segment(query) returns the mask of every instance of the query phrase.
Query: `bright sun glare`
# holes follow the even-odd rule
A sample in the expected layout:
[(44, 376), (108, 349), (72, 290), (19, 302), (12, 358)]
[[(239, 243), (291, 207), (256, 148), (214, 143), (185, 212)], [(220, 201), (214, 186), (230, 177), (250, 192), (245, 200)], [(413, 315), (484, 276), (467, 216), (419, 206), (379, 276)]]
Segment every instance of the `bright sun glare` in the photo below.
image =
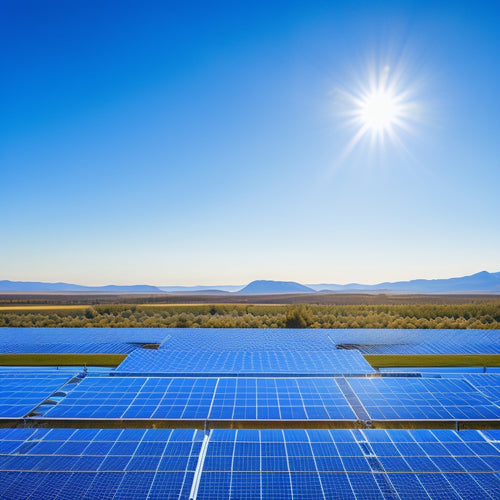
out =
[(379, 91), (367, 96), (360, 109), (361, 118), (365, 125), (372, 129), (377, 130), (384, 129), (392, 125), (396, 120), (398, 113), (398, 109), (396, 101), (390, 93), (382, 91)]
[(348, 154), (362, 141), (368, 139), (371, 146), (379, 146), (384, 147), (387, 141), (405, 149), (401, 139), (401, 132), (412, 132), (411, 123), (415, 121), (415, 113), (419, 110), (414, 99), (415, 86), (410, 84), (403, 76), (406, 72), (399, 68), (392, 69), (389, 65), (385, 65), (377, 69), (373, 67), (368, 71), (364, 84), (359, 82), (350, 91), (340, 90), (342, 113), (346, 120), (346, 126), (353, 130), (353, 135), (346, 147), (343, 156)]

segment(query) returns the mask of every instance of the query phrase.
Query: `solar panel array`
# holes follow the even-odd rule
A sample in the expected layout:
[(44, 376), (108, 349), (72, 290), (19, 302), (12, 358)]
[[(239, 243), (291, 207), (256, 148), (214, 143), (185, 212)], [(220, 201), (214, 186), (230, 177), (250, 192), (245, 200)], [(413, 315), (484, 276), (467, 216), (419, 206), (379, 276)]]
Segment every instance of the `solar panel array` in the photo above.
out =
[[(415, 353), (438, 346), (432, 353), (484, 352), (489, 346), (495, 355), (499, 332), (469, 331), (253, 330), (135, 329), (30, 329), (0, 331), (0, 348), (14, 352), (64, 352), (69, 348), (84, 352), (131, 352), (116, 371), (97, 373), (76, 368), (0, 369), (0, 416), (3, 424), (21, 427), (0, 429), (0, 499), (53, 498), (63, 499), (216, 498), (384, 498), (393, 499), (436, 498), (500, 498), (500, 430), (466, 431), (429, 430), (433, 427), (475, 425), (477, 429), (500, 426), (500, 374), (463, 371), (408, 373), (378, 373), (366, 362), (359, 351), (338, 349), (349, 335), (352, 343), (397, 353), (400, 349)], [(136, 349), (138, 343), (163, 342), (159, 351)], [(429, 427), (421, 430), (396, 430), (402, 427)], [(326, 427), (351, 427), (347, 429), (330, 429)], [(388, 431), (371, 427), (392, 427)], [(173, 426), (169, 429), (145, 428)], [(41, 424), (43, 429), (29, 428)]]
[(425, 431), (275, 430), (214, 430), (210, 438), (198, 492), (198, 499), (255, 498), (322, 498), (326, 499), (337, 498), (406, 498), (410, 499), (423, 498), (496, 498), (500, 495), (499, 450), (477, 432), (461, 434), (451, 431)]
[(498, 498), (500, 494), (500, 433), (496, 431), (483, 432), (380, 430), (213, 430), (208, 433), (186, 429), (0, 429), (0, 498), (11, 499), (42, 498), (75, 499), (114, 498), (176, 498), (220, 499), (235, 498), (311, 498), (399, 498), (403, 499), (436, 498)]
[(115, 371), (123, 373), (145, 374), (196, 375), (224, 374), (233, 375), (292, 375), (296, 376), (305, 375), (309, 376), (318, 375), (340, 375), (349, 374), (354, 375), (375, 373), (374, 369), (370, 366), (359, 352), (355, 351), (330, 350), (322, 351), (318, 350), (310, 351), (253, 351), (249, 352), (237, 351), (185, 351), (137, 350), (129, 355)]

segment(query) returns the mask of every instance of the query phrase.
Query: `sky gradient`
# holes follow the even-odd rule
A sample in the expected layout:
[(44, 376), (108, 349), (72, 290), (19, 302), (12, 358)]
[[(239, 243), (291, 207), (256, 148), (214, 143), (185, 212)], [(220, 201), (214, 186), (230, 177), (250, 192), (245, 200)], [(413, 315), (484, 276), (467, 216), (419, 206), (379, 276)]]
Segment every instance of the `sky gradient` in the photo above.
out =
[[(315, 2), (177, 2), (7, 1), (0, 4), (0, 175), (0, 279), (35, 281), (63, 281), (90, 285), (146, 283), (156, 285), (243, 284), (255, 279), (291, 280), (306, 283), (371, 283), (419, 278), (442, 278), (471, 274), (481, 270), (500, 271), (500, 63), (500, 3), (496, 1), (468, 2), (385, 1)], [(362, 140), (350, 150), (348, 145), (356, 131), (347, 121), (344, 94), (356, 92), (385, 67), (412, 104), (406, 120), (409, 130), (398, 129), (399, 142)]]

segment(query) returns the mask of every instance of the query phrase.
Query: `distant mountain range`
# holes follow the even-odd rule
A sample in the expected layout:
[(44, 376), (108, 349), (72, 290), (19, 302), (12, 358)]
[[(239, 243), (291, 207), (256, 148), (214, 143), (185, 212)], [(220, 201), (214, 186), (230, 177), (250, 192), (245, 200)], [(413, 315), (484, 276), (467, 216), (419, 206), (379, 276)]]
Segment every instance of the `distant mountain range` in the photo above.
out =
[(395, 282), (385, 282), (374, 285), (366, 285), (354, 283), (345, 285), (333, 284), (312, 284), (306, 285), (295, 282), (285, 281), (261, 280), (254, 281), (245, 286), (230, 285), (218, 286), (165, 286), (135, 285), (127, 286), (115, 285), (99, 286), (95, 287), (64, 283), (22, 282), (5, 280), (0, 282), (0, 292), (93, 292), (116, 293), (191, 293), (214, 294), (220, 293), (257, 294), (314, 293), (350, 293), (363, 292), (396, 293), (490, 293), (500, 293), (500, 272), (492, 273), (483, 271), (472, 275), (454, 278), (427, 280), (423, 279)]
[(131, 293), (140, 293), (144, 292), (153, 293), (162, 293), (161, 289), (157, 287), (148, 285), (138, 285), (124, 286), (118, 285), (96, 286), (95, 287), (64, 283), (62, 282), (55, 283), (33, 282), (25, 282), (4, 280), (0, 282), (0, 291), (12, 291), (35, 292), (93, 292), (122, 293), (126, 292)]
[(478, 273), (468, 276), (445, 279), (435, 279), (431, 280), (419, 279), (407, 281), (391, 282), (385, 282), (374, 285), (352, 284), (343, 285), (327, 284), (322, 284), (308, 285), (316, 291), (331, 292), (388, 292), (433, 293), (460, 293), (467, 292), (496, 293), (500, 292), (500, 272), (494, 273), (483, 271)]

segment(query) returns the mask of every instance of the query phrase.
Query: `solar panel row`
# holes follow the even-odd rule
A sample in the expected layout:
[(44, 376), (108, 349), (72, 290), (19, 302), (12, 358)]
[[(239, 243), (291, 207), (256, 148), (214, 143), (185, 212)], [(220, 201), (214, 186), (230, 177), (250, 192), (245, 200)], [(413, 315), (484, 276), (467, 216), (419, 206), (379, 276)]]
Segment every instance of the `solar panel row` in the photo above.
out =
[(448, 379), (403, 377), (385, 378), (248, 378), (226, 378), (112, 377), (88, 376), (79, 384), (57, 405), (47, 411), (46, 418), (113, 418), (200, 419), (318, 420), (327, 419), (365, 419), (366, 414), (371, 420), (394, 420), (434, 419), (441, 420), (482, 419), (500, 419), (500, 407), (466, 380), (455, 378)]
[(320, 419), (357, 419), (355, 414), (334, 379), (326, 378), (300, 378), (296, 379), (278, 378), (223, 378), (111, 377), (94, 377), (88, 376), (57, 405), (48, 410), (45, 416), (49, 418), (113, 418), (122, 419), (144, 418), (167, 419), (246, 419), (275, 420), (286, 419), (297, 420)]
[(365, 378), (364, 380), (353, 378), (346, 379), (367, 411), (371, 418), (380, 420), (389, 419), (491, 419), (500, 418), (500, 408), (492, 402), (466, 381), (456, 378), (447, 379), (431, 378), (393, 377), (395, 378)]
[(370, 498), (491, 498), (500, 495), (499, 459), (498, 450), (479, 433), (460, 434), (449, 431), (417, 431), (275, 430), (249, 431), (213, 430), (200, 481), (198, 498)]
[(430, 343), (408, 344), (374, 345), (357, 345), (356, 349), (363, 354), (381, 355), (398, 354), (455, 354), (459, 355), (472, 354), (496, 354), (500, 353), (500, 338), (498, 343), (471, 343), (467, 344), (455, 343)]
[(169, 334), (161, 345), (159, 349), (179, 350), (212, 351), (259, 351), (274, 350), (295, 351), (330, 350), (335, 349), (335, 344), (331, 337), (331, 330), (317, 329), (254, 329), (250, 328), (242, 329), (213, 329), (209, 328), (187, 329), (172, 328), (168, 330)]
[(296, 376), (305, 375), (309, 376), (318, 375), (342, 375), (347, 374), (358, 375), (376, 372), (357, 351), (336, 350), (316, 351), (222, 351), (210, 352), (193, 350), (187, 351), (147, 350), (136, 350), (127, 357), (117, 368), (116, 372), (142, 374), (193, 375), (203, 376), (208, 374), (241, 376), (261, 374), (277, 376), (283, 374)]
[(66, 344), (113, 343), (161, 343), (168, 335), (168, 329), (160, 328), (56, 328), (49, 327), (45, 328), (17, 328), (3, 327), (0, 331), (0, 339), (3, 343), (18, 344), (54, 344), (61, 343)]
[(330, 330), (324, 330), (332, 339), (336, 344), (357, 345), (383, 345), (406, 344), (420, 344), (424, 343), (435, 344), (458, 345), (466, 345), (470, 343), (477, 344), (500, 344), (500, 330), (458, 329), (332, 329)]
[(19, 343), (15, 344), (0, 341), (0, 353), (5, 354), (28, 354), (32, 353), (55, 354), (61, 353), (82, 354), (94, 353), (105, 354), (129, 354), (140, 346), (126, 343), (77, 343), (73, 344), (69, 343)]
[(0, 499), (34, 498), (188, 498), (196, 481), (195, 470), (200, 470), (197, 498), (462, 498), (497, 498), (500, 494), (500, 432), (408, 431), (362, 430), (212, 430), (207, 440), (206, 454), (202, 456), (203, 432), (190, 430), (128, 429), (120, 430), (76, 429), (0, 429)]

